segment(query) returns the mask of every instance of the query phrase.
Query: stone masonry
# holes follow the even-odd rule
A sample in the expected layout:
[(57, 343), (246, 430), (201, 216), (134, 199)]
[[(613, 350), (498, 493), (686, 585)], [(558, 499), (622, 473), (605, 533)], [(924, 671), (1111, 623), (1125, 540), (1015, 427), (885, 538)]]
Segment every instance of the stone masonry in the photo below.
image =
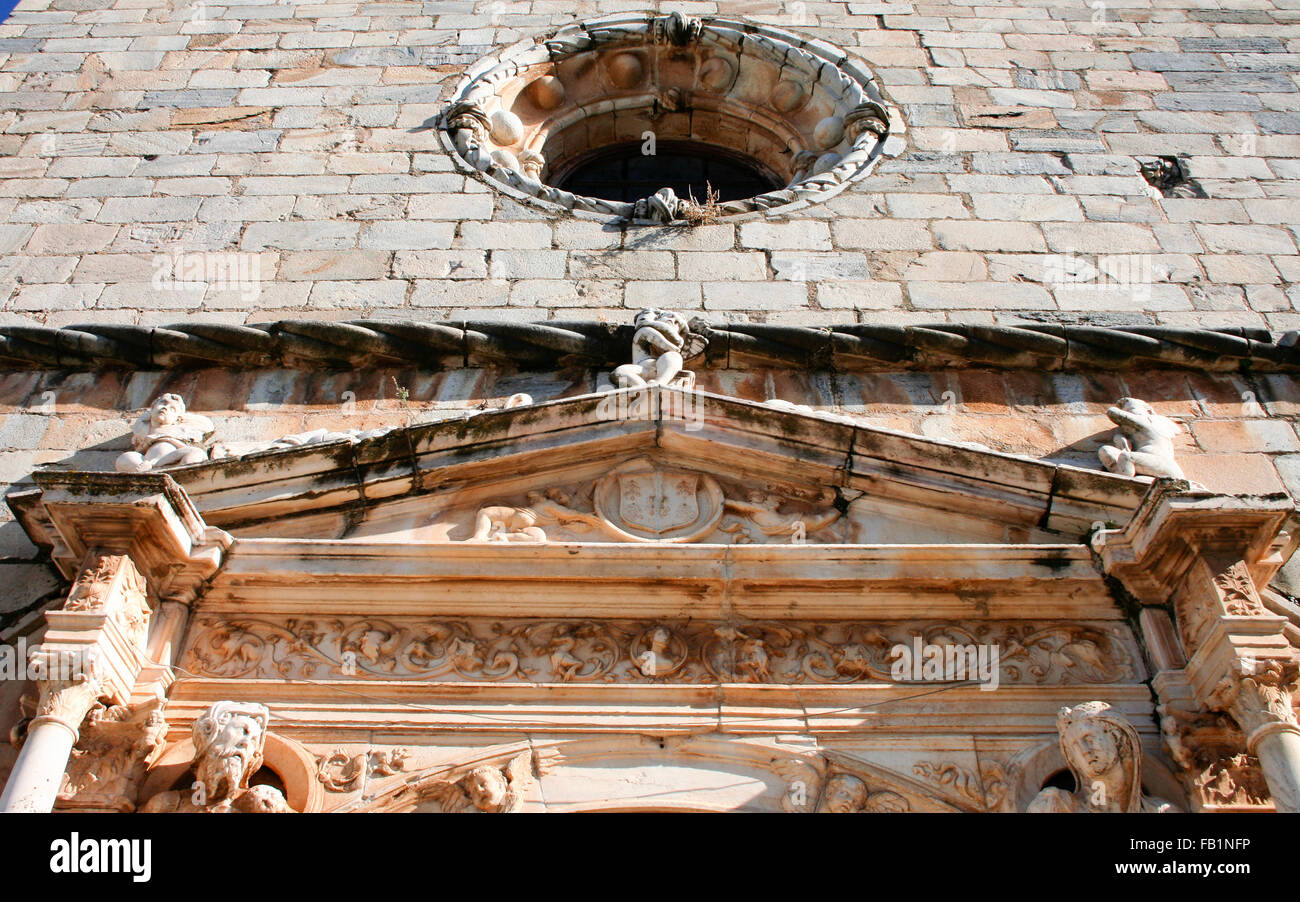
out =
[[(1010, 3), (681, 2), (558, 0), (325, 3), (134, 0), (24, 0), (0, 29), (0, 326), (239, 324), (287, 320), (629, 321), (636, 309), (655, 304), (713, 320), (804, 325), (1057, 322), (1300, 331), (1300, 9), (1293, 0), (1230, 4), (1120, 0)], [(759, 214), (693, 227), (636, 227), (549, 212), (499, 193), (444, 152), (433, 124), (458, 79), (477, 59), (582, 18), (646, 9), (750, 19), (827, 41), (862, 60), (906, 122), (905, 150), (831, 200), (778, 215)], [(1104, 376), (965, 372), (804, 379), (717, 376), (709, 390), (852, 410), (882, 426), (1093, 466), (1106, 406), (1130, 393), (1186, 425), (1178, 446), (1189, 476), (1218, 491), (1300, 493), (1300, 396), (1295, 377), (1132, 373)], [(440, 376), (417, 370), (331, 374), (279, 370), (109, 373), (0, 372), (0, 486), (21, 485), (39, 464), (111, 467), (137, 411), (163, 390), (183, 393), (231, 440), (273, 437), (309, 428), (392, 425), (526, 390), (542, 400), (587, 390), (586, 376), (550, 372), (521, 380), (486, 370)], [(0, 510), (0, 585), (23, 587), (0, 600), (0, 610), (22, 608), (57, 585), (4, 506)], [(257, 292), (161, 282), (159, 259), (232, 252), (257, 267)], [(1091, 291), (1049, 277), (1060, 256), (1139, 258), (1151, 275), (1141, 291)], [(1141, 176), (1140, 165), (1175, 156), (1189, 181), (1163, 193)]]

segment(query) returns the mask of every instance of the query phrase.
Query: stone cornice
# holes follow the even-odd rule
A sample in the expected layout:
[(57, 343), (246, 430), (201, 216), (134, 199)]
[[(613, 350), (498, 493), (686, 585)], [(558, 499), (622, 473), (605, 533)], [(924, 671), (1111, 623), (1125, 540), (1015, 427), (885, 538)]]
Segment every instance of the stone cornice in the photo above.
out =
[[(569, 365), (611, 367), (625, 362), (634, 327), (592, 321), (531, 323), (354, 321), (328, 322), (290, 320), (246, 326), (194, 323), (162, 327), (119, 325), (79, 325), (62, 328), (12, 326), (0, 328), (0, 368), (85, 370), (223, 367), (241, 369), (284, 367), (321, 369), (406, 364), (438, 370), (491, 364), (544, 370)], [(1266, 330), (1243, 328), (1208, 330), (1153, 326), (1105, 327), (1051, 324), (986, 325), (941, 323), (917, 326), (856, 324), (822, 327), (734, 324), (712, 326), (697, 318), (691, 328), (708, 340), (695, 365), (722, 367), (766, 365), (841, 371), (881, 371), (966, 366), (1056, 371), (1182, 368), (1204, 371), (1300, 372), (1300, 348), (1291, 332), (1277, 340)]]

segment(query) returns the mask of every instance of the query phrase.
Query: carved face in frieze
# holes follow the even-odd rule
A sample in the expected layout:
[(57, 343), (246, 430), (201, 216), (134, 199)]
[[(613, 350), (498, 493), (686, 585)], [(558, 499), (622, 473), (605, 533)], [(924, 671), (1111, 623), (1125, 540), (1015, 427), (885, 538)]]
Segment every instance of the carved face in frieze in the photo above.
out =
[(262, 705), (218, 702), (194, 722), (193, 731), (196, 777), (206, 786), (209, 800), (216, 800), (230, 796), (247, 787), (249, 778), (261, 767), (269, 711)]
[(849, 774), (836, 774), (829, 778), (823, 790), (822, 807), (824, 811), (835, 813), (852, 813), (862, 811), (866, 803), (868, 794), (866, 786), (861, 779)]
[(475, 807), (481, 811), (490, 812), (500, 810), (507, 800), (508, 786), (505, 776), (498, 767), (484, 766), (475, 769), (468, 774), (464, 782), (465, 789)]

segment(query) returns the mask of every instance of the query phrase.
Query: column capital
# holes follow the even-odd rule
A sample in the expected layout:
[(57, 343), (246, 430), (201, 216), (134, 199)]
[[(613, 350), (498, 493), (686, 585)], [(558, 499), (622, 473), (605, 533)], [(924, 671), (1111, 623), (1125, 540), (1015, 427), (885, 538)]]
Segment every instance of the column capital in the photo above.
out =
[(1213, 689), (1207, 702), (1212, 709), (1226, 711), (1238, 722), (1246, 736), (1247, 749), (1254, 754), (1260, 740), (1273, 733), (1290, 732), (1300, 736), (1300, 726), (1292, 706), (1300, 677), (1300, 667), (1294, 659), (1253, 660), (1246, 658), (1235, 660), (1227, 673)]
[(71, 732), (74, 744), (79, 737), (81, 725), (99, 698), (103, 690), (101, 683), (94, 675), (87, 674), (77, 677), (47, 679), (39, 681), (40, 694), (37, 711), (28, 728), (28, 733), (43, 724), (57, 724)]

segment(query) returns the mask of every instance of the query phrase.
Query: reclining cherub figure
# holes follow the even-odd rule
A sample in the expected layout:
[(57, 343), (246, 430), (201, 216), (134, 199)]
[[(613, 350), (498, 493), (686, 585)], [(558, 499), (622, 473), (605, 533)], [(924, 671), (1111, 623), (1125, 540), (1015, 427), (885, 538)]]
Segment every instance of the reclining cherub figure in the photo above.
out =
[(1119, 427), (1112, 440), (1114, 445), (1104, 445), (1099, 451), (1099, 458), (1107, 470), (1125, 476), (1139, 475), (1185, 479), (1184, 473), (1174, 458), (1173, 438), (1180, 434), (1181, 428), (1177, 422), (1156, 413), (1146, 402), (1133, 398), (1121, 398), (1117, 405), (1109, 408), (1106, 415)]
[(134, 423), (132, 429), (132, 443), (134, 450), (120, 454), (115, 463), (118, 472), (143, 473), (166, 467), (202, 462), (208, 460), (208, 453), (202, 444), (214, 431), (214, 423), (207, 417), (187, 412), (183, 399), (178, 394), (164, 394), (155, 400)]

